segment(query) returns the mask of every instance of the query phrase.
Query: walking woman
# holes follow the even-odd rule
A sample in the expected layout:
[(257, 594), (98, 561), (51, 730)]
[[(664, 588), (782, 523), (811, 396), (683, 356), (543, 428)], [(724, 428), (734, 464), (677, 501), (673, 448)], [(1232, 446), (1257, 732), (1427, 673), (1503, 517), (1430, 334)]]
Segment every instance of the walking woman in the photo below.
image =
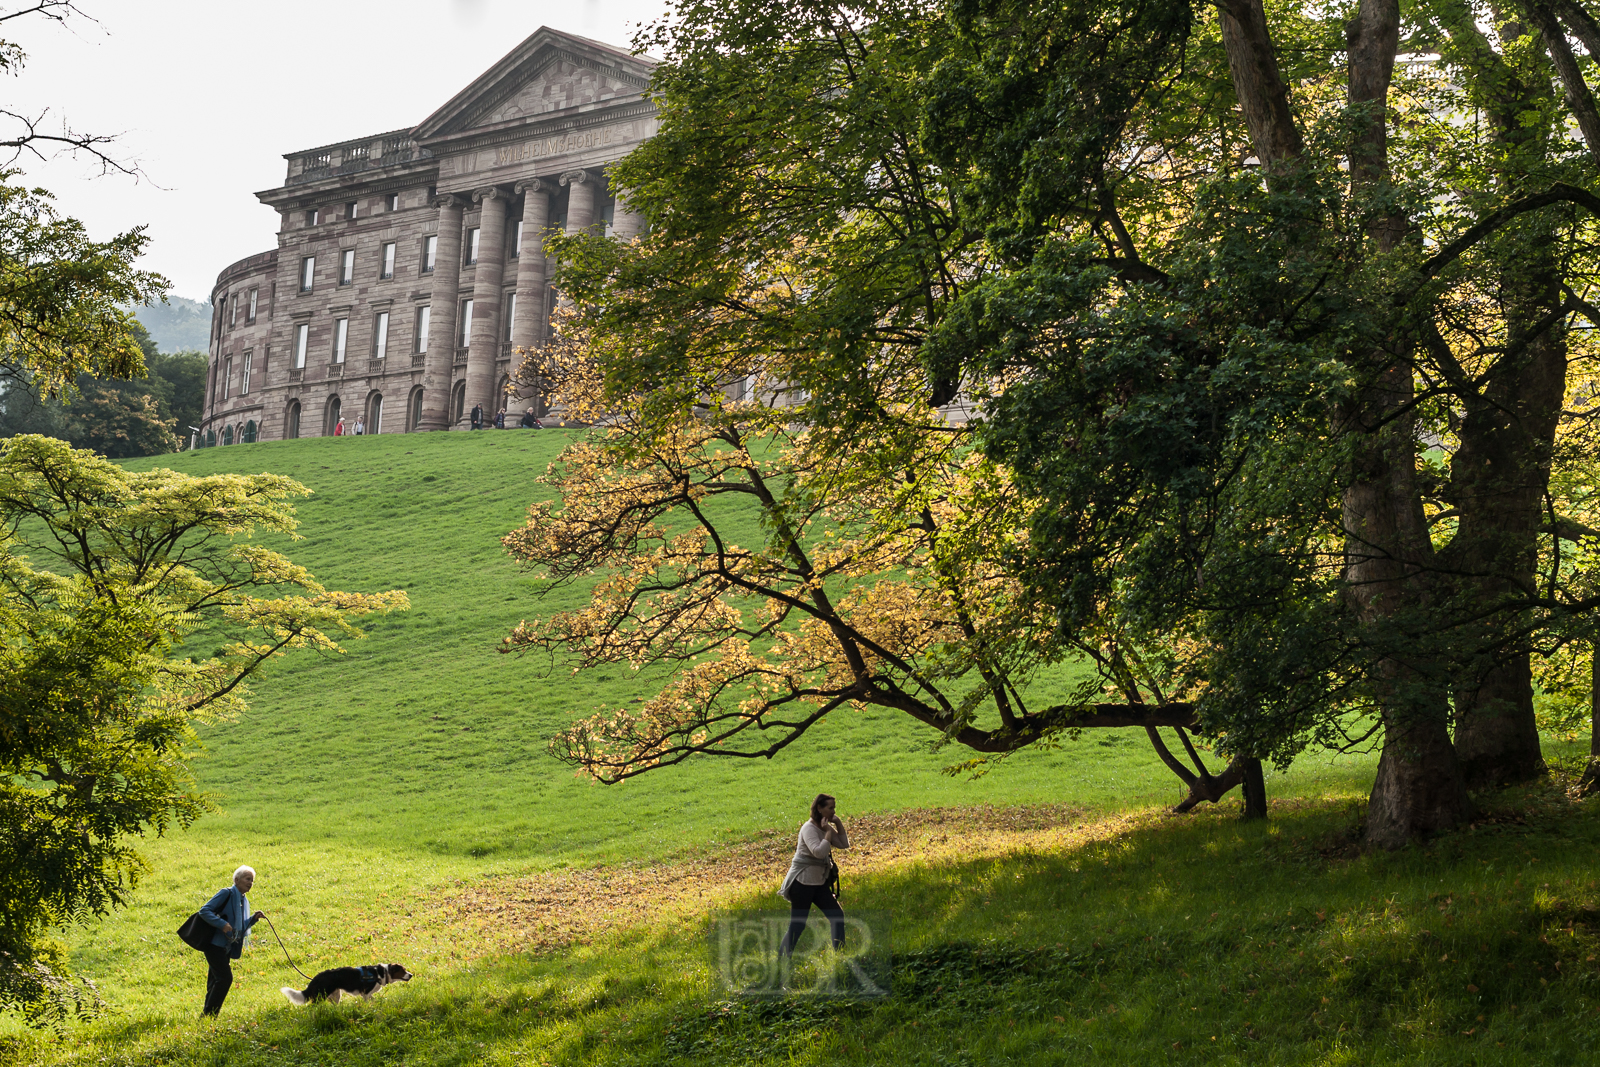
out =
[(779, 949), (780, 956), (790, 956), (805, 928), (811, 906), (817, 905), (830, 921), (833, 948), (842, 948), (844, 941), (844, 918), (842, 910), (829, 886), (833, 866), (832, 851), (849, 847), (848, 835), (842, 822), (835, 814), (836, 798), (820, 793), (811, 804), (810, 817), (800, 826), (796, 852), (778, 894), (791, 903), (791, 918), (788, 931)]
[(233, 982), (231, 960), (240, 958), (245, 937), (250, 928), (265, 914), (260, 911), (249, 913), (246, 894), (252, 887), (256, 872), (250, 866), (240, 866), (234, 873), (232, 885), (219, 890), (199, 912), (202, 919), (217, 930), (211, 942), (204, 950), (208, 965), (206, 996), (202, 1016), (217, 1016)]

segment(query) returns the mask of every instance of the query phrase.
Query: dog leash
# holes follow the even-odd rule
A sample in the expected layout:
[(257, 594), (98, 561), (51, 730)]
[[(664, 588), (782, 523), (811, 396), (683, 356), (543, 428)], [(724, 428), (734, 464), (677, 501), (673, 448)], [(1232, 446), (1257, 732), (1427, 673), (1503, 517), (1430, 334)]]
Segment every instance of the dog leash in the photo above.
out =
[(304, 978), (309, 981), (313, 978), (301, 970), (294, 963), (271, 921), (264, 913), (261, 917), (267, 921), (269, 926), (280, 946), (285, 956), (286, 960), (292, 968)]

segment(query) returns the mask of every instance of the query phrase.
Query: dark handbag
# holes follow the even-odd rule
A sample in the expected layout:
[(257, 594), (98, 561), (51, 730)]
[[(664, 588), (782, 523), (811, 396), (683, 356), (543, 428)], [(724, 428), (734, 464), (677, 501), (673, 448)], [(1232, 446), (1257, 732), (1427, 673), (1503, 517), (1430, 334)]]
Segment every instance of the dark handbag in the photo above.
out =
[(824, 887), (837, 901), (840, 895), (840, 872), (837, 863), (830, 860), (830, 869), (827, 881), (824, 883)]
[(195, 912), (177, 930), (178, 937), (190, 947), (198, 951), (205, 951), (210, 945), (215, 932), (214, 928), (202, 918), (201, 913)]

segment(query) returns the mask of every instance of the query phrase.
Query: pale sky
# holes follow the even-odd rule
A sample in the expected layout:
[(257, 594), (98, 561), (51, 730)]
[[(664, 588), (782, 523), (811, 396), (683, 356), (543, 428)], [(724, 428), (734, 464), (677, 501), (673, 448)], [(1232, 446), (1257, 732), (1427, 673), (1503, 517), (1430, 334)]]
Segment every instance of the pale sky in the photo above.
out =
[[(95, 240), (144, 224), (152, 239), (142, 265), (168, 276), (175, 295), (206, 301), (219, 271), (239, 258), (276, 247), (277, 214), (254, 199), (254, 193), (283, 183), (286, 152), (417, 124), (543, 24), (627, 49), (639, 24), (665, 14), (665, 0), (571, 0), (562, 4), (504, 0), (148, 0), (78, 0), (85, 15), (59, 27), (33, 14), (2, 25), (0, 35), (21, 45), (28, 58), (23, 72), (5, 84), (5, 108), (34, 115), (49, 107), (45, 128), (59, 129), (63, 116), (79, 132), (119, 134), (114, 154), (138, 162), (144, 176), (104, 175), (85, 157), (19, 161), (25, 183), (50, 189), (60, 209), (84, 222)], [(24, 0), (9, 0), (0, 12), (28, 6)]]

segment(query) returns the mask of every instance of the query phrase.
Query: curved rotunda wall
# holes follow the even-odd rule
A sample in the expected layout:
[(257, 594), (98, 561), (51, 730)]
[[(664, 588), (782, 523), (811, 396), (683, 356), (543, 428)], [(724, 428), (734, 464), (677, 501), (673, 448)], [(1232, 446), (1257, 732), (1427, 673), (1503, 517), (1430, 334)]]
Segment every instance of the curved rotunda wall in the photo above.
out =
[[(254, 423), (260, 441), (331, 433), (341, 413), (348, 431), (358, 416), (376, 433), (466, 427), (473, 406), (482, 404), (488, 419), (505, 403), (514, 423), (525, 407), (545, 408), (541, 396), (504, 398), (503, 384), (514, 370), (518, 352), (546, 337), (554, 296), (541, 236), (552, 229), (636, 236), (643, 224), (608, 188), (606, 168), (655, 132), (655, 107), (643, 96), (653, 62), (598, 43), (543, 27), (417, 127), (290, 153), (283, 186), (255, 194), (280, 214), (278, 249), (239, 261), (223, 272), (213, 293), (212, 370), (202, 428), (220, 443)], [(257, 291), (257, 316), (247, 324), (232, 304), (251, 290)]]
[(274, 250), (247, 257), (221, 271), (210, 296), (213, 312), (208, 350), (209, 360), (200, 427), (177, 427), (178, 434), (186, 441), (198, 436), (201, 444), (209, 432), (219, 443), (225, 436), (237, 441), (241, 429), (251, 424), (259, 440), (263, 422), (263, 399), (272, 361), (272, 333), (278, 253)]

